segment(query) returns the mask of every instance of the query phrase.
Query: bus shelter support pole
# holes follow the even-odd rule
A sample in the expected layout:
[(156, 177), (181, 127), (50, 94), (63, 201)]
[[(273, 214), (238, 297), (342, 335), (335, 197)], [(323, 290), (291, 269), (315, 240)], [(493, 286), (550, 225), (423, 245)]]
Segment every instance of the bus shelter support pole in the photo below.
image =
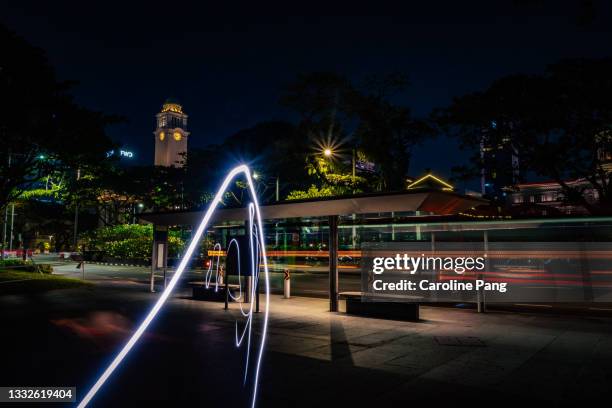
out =
[[(490, 263), (488, 255), (489, 246), (488, 235), (488, 231), (483, 231), (483, 238), (485, 261), (485, 267), (484, 274), (480, 273), (478, 276), (478, 279), (485, 279), (486, 273), (488, 273), (490, 269)], [(484, 290), (480, 288), (477, 293), (477, 309), (478, 313), (486, 313), (486, 302)]]
[(335, 215), (333, 216), (329, 216), (329, 290), (330, 312), (338, 312), (338, 220), (339, 216)]

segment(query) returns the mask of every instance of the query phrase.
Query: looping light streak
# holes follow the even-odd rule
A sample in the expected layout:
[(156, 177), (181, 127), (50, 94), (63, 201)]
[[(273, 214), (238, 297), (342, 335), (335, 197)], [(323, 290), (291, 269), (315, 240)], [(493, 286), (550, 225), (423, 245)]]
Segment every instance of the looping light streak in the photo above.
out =
[[(213, 248), (215, 255), (213, 259), (216, 258), (215, 275), (215, 292), (218, 292), (219, 278), (220, 257), (221, 251), (221, 243), (216, 243)], [(205, 282), (205, 286), (207, 289), (210, 287), (210, 283), (212, 275), (213, 260), (211, 260), (206, 273)]]
[[(246, 179), (253, 202), (248, 206), (249, 216), (249, 237), (251, 253), (251, 265), (253, 278), (250, 290), (250, 304), (247, 314), (240, 303), (241, 312), (247, 319), (242, 335), (238, 337), (238, 326), (236, 322), (236, 346), (239, 347), (247, 334), (247, 366), (245, 370), (245, 383), (247, 377), (250, 352), (251, 334), (255, 296), (255, 291), (259, 277), (259, 266), (261, 261), (264, 271), (265, 295), (263, 327), (258, 352), (256, 358), (251, 407), (255, 407), (260, 369), (267, 332), (269, 309), (269, 296), (270, 290), (268, 264), (264, 242), (263, 223), (255, 189), (250, 170), (247, 165), (240, 165), (231, 170), (224, 180), (211, 203), (197, 229), (173, 277), (153, 307), (128, 341), (98, 379), (79, 404), (78, 408), (85, 408), (98, 391), (124, 359), (156, 316), (176, 286), (211, 219), (215, 211), (230, 183), (238, 175), (243, 173)], [(216, 288), (218, 285), (218, 258), (217, 260)], [(207, 271), (207, 288), (210, 282), (210, 275)], [(256, 236), (255, 243), (252, 236)]]

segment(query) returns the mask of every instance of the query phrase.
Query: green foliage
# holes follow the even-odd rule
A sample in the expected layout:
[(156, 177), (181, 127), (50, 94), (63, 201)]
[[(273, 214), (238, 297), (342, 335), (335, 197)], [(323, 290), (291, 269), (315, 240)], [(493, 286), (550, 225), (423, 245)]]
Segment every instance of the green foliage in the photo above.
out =
[(329, 197), (334, 196), (332, 189), (328, 187), (319, 188), (312, 184), (309, 189), (304, 191), (305, 190), (297, 190), (291, 191), (287, 197), (287, 200), (310, 199), (311, 198)]
[(150, 256), (151, 250), (152, 240), (147, 237), (141, 238), (131, 238), (115, 241), (109, 241), (104, 243), (99, 247), (108, 255), (112, 257), (130, 259), (145, 259)]
[[(352, 168), (348, 165), (339, 161), (317, 155), (314, 157), (308, 157), (306, 167), (308, 175), (314, 177), (318, 180), (320, 187), (313, 185), (310, 187), (309, 192), (313, 187), (320, 191), (318, 196), (313, 190), (314, 197), (321, 197), (328, 192), (333, 196), (352, 194), (363, 192), (368, 186), (369, 181), (366, 177), (352, 175)], [(303, 191), (297, 194), (308, 195), (308, 191)], [(290, 200), (295, 198), (286, 198)], [(296, 197), (293, 193), (292, 197)], [(294, 191), (292, 193), (298, 192)]]
[(94, 240), (93, 243), (99, 242), (118, 241), (132, 239), (144, 239), (152, 236), (152, 225), (148, 224), (147, 225), (133, 224), (120, 225), (100, 228), (93, 233)]
[(52, 186), (51, 188), (47, 189), (38, 188), (24, 191), (20, 196), (20, 200), (30, 200), (42, 198), (48, 198), (59, 199), (60, 197), (61, 188), (58, 186)]
[(366, 180), (364, 177), (356, 176), (354, 177), (350, 174), (327, 174), (326, 177), (327, 181), (331, 184), (340, 187), (344, 187), (347, 191), (354, 188), (360, 184), (364, 184)]
[(5, 260), (0, 260), (0, 268), (16, 266), (24, 266), (25, 264), (24, 260), (18, 259), (3, 259)]
[(36, 264), (35, 266), (37, 270), (37, 272), (44, 274), (52, 274), (53, 272), (53, 266), (49, 264)]
[[(84, 238), (84, 246), (90, 250), (100, 250), (105, 252), (105, 254), (111, 257), (127, 259), (150, 259), (153, 241), (153, 230), (152, 225), (128, 224), (114, 226), (101, 228), (90, 233)], [(170, 231), (168, 238), (169, 257), (176, 257), (183, 251), (185, 244), (178, 231)]]
[(53, 267), (49, 264), (37, 264), (30, 261), (24, 261), (21, 259), (7, 259), (3, 260), (0, 260), (0, 270), (9, 271), (15, 271), (31, 273), (35, 272), (43, 274), (51, 274), (53, 271)]

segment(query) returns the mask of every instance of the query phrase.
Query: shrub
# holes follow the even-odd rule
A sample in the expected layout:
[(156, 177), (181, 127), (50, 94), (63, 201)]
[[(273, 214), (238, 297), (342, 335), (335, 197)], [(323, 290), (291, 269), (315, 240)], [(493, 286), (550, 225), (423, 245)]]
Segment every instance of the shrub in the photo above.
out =
[(18, 259), (3, 259), (5, 260), (0, 260), (0, 268), (4, 268), (14, 266), (24, 266), (25, 264), (24, 260)]
[(48, 264), (36, 264), (35, 267), (36, 265), (37, 272), (45, 274), (52, 274), (53, 270), (53, 269), (52, 265)]
[[(84, 245), (90, 250), (98, 250), (103, 251), (106, 255), (114, 258), (131, 259), (140, 259), (145, 260), (150, 259), (153, 241), (153, 230), (152, 225), (128, 224), (109, 227), (104, 227), (96, 230), (84, 237)], [(175, 257), (183, 251), (185, 243), (180, 237), (179, 231), (170, 231), (168, 239), (169, 257)]]
[(324, 187), (318, 188), (314, 185), (311, 185), (309, 189), (305, 191), (303, 190), (297, 190), (291, 191), (287, 197), (287, 200), (310, 199), (313, 198), (329, 197), (334, 196), (332, 189), (328, 187)]
[(50, 274), (54, 271), (50, 264), (37, 264), (30, 262), (25, 262), (20, 259), (7, 259), (5, 260), (0, 260), (0, 269), (23, 272), (33, 272), (46, 274)]

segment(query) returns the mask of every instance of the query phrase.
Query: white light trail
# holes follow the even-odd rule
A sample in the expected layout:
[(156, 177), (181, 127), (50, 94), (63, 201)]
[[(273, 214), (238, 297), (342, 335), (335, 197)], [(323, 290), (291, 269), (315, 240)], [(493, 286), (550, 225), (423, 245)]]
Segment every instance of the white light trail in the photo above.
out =
[[(213, 255), (213, 259), (216, 259), (215, 268), (215, 292), (218, 292), (219, 279), (220, 255), (221, 251), (221, 244), (216, 243), (213, 248), (215, 255)], [(213, 261), (212, 259), (207, 270), (205, 280), (205, 286), (208, 290), (212, 276)]]
[[(153, 320), (177, 284), (212, 217), (231, 181), (238, 175), (243, 173), (247, 180), (253, 202), (249, 206), (250, 240), (252, 244), (253, 231), (255, 232), (258, 242), (264, 271), (265, 291), (264, 319), (260, 345), (256, 360), (255, 375), (251, 407), (255, 406), (260, 368), (267, 332), (269, 309), (269, 295), (270, 291), (267, 259), (266, 255), (263, 225), (255, 188), (248, 166), (240, 165), (231, 170), (225, 179), (206, 212), (193, 237), (174, 275), (168, 285), (136, 331), (98, 379), (79, 404), (78, 408), (85, 408), (98, 391), (127, 355)], [(257, 273), (253, 275), (250, 297), (250, 309), (246, 316), (248, 316), (247, 323), (244, 330), (248, 328), (249, 334), (248, 346), (250, 347), (250, 333), (252, 325), (254, 294), (259, 274), (259, 263), (255, 263)], [(252, 257), (252, 262), (258, 262), (257, 256)], [(253, 224), (253, 218), (256, 218), (256, 225)], [(249, 351), (247, 349), (247, 365)], [(241, 304), (241, 310), (244, 316), (244, 312)], [(241, 346), (239, 341), (236, 346)], [(253, 251), (253, 244), (250, 249)]]

